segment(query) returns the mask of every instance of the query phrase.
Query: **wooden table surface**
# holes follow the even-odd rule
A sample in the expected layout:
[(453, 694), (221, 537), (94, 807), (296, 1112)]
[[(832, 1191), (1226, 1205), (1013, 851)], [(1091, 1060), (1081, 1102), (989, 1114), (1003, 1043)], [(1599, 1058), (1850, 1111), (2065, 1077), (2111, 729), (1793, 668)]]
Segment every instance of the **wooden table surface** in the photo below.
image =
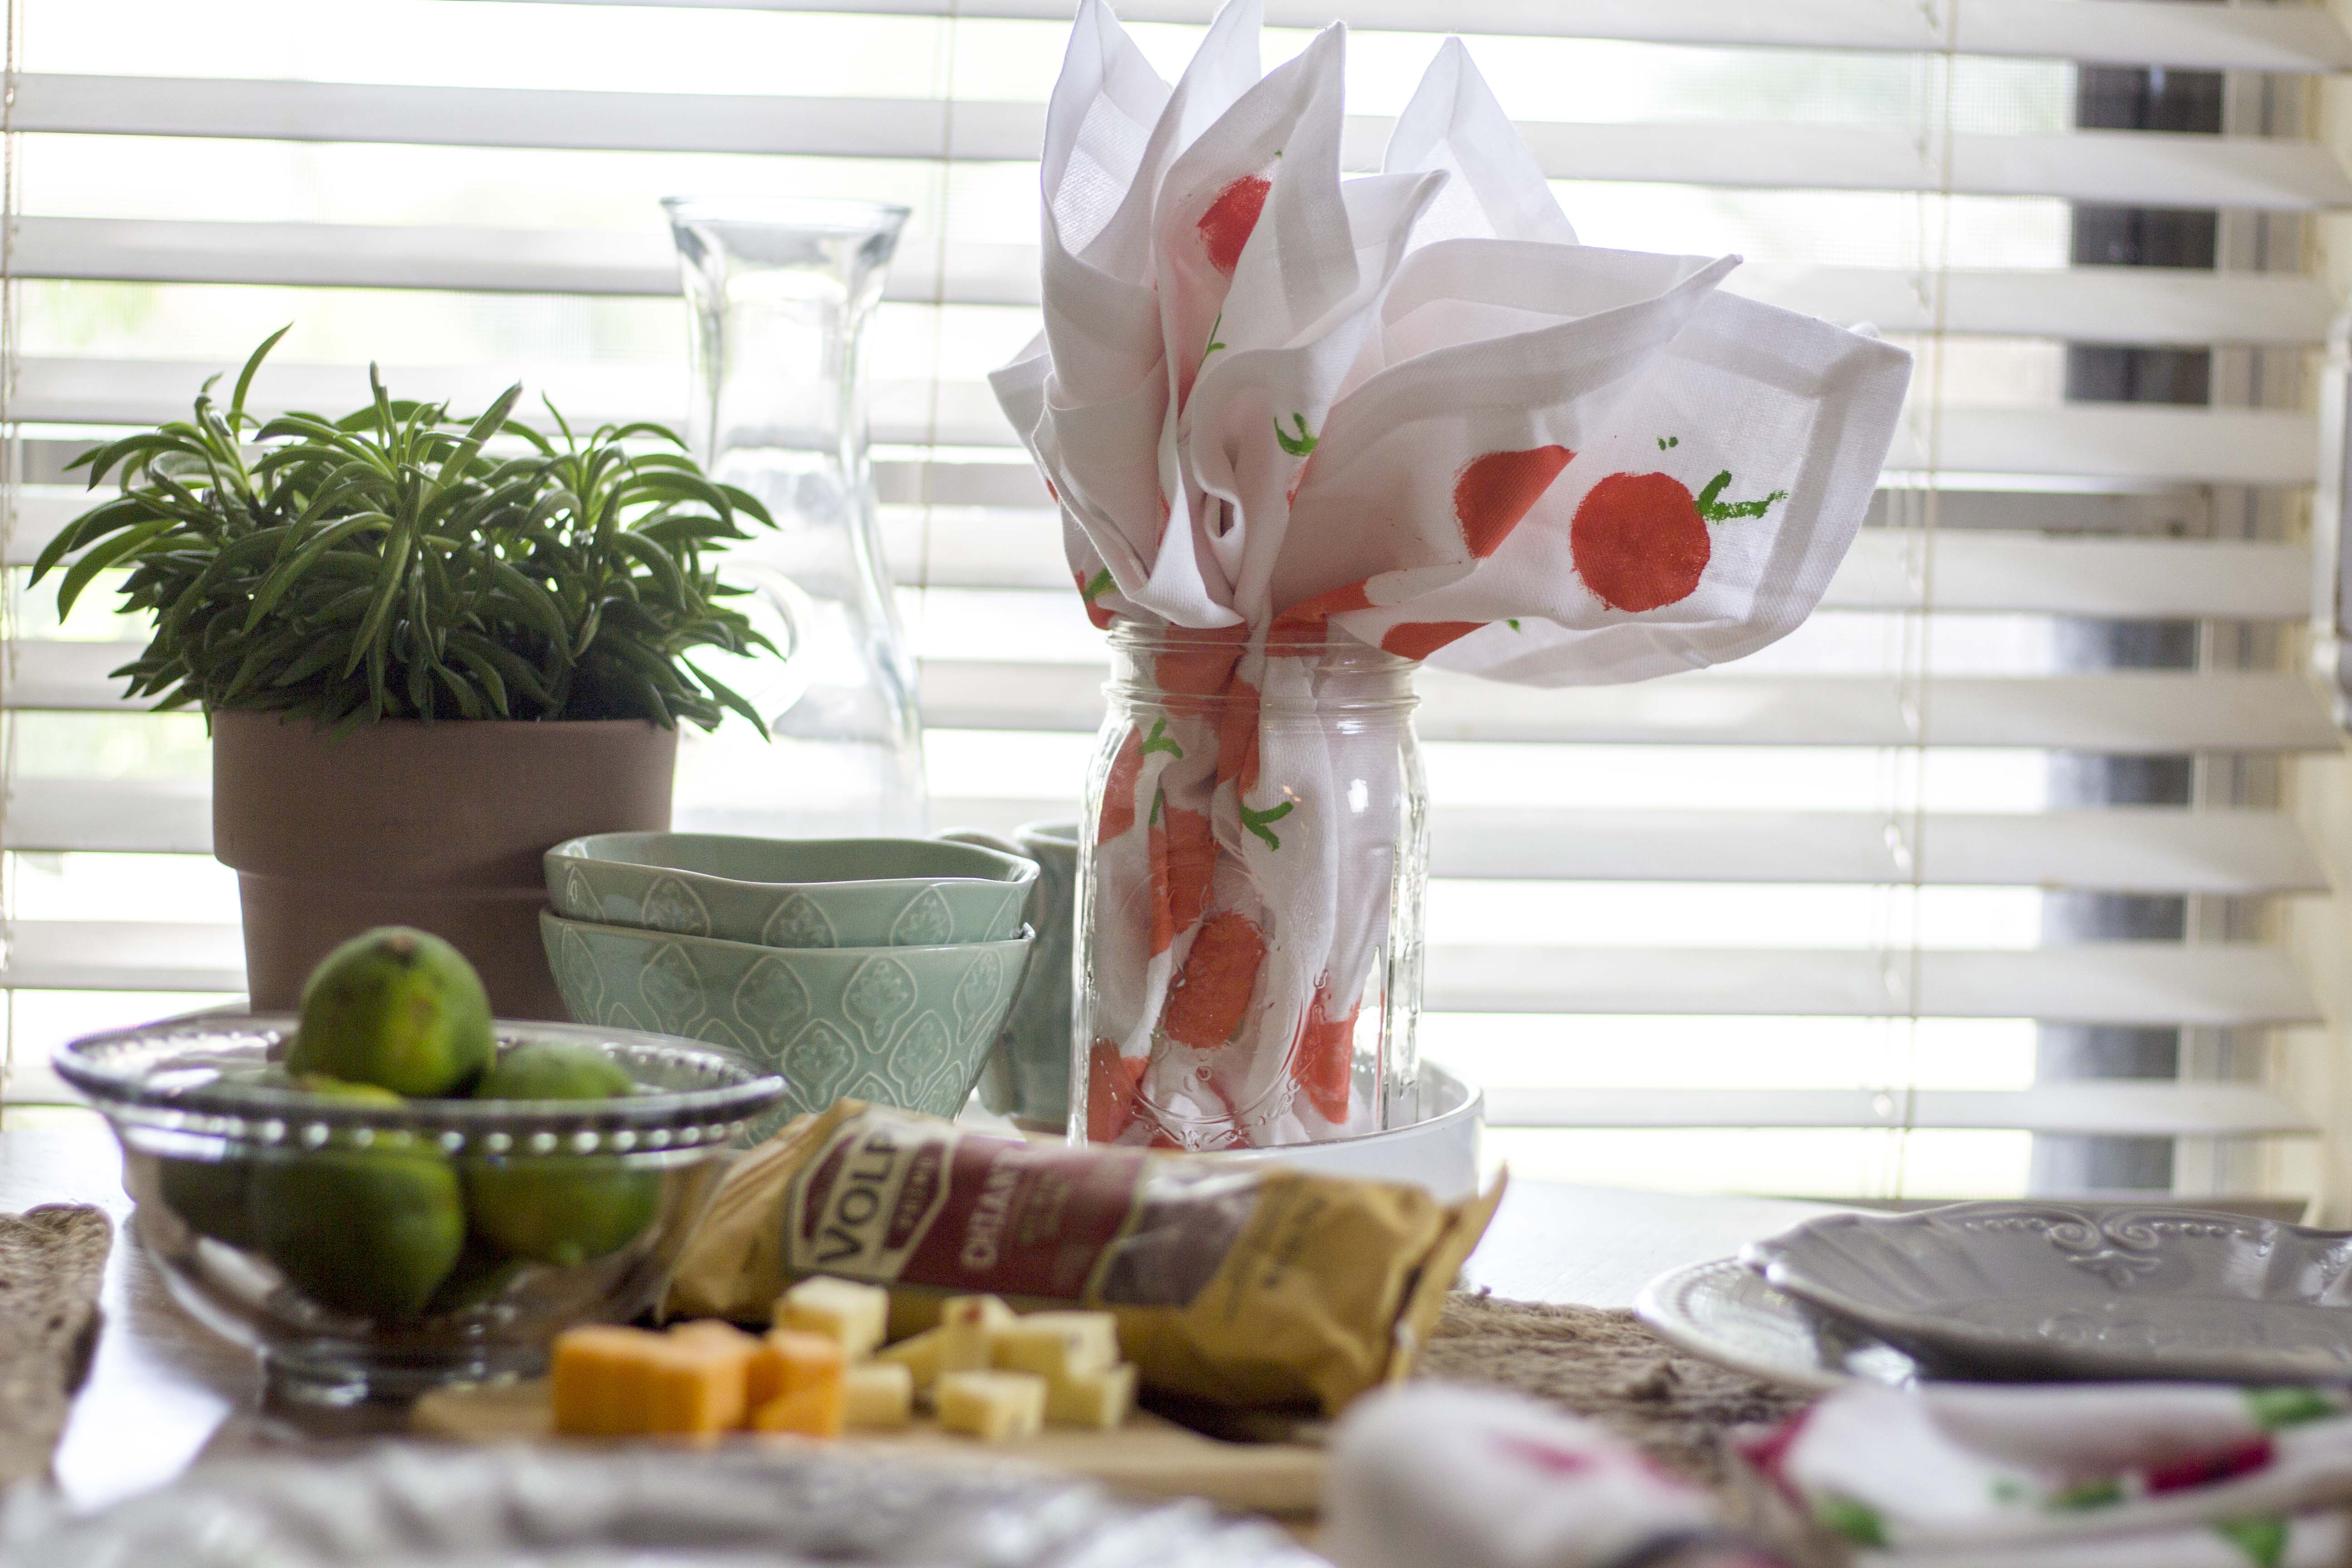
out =
[[(257, 1367), (248, 1352), (206, 1331), (175, 1305), (155, 1268), (120, 1229), (103, 1286), (105, 1322), (93, 1365), (55, 1458), (56, 1479), (78, 1506), (96, 1506), (168, 1481), (205, 1451), (222, 1452), (384, 1429), (382, 1412), (293, 1416), (259, 1409)], [(1465, 1283), (1516, 1299), (1623, 1308), (1648, 1279), (1667, 1269), (1734, 1253), (1741, 1243), (1823, 1211), (1816, 1205), (1767, 1199), (1675, 1195), (1523, 1182), (1515, 1184), (1466, 1271)], [(51, 1202), (93, 1203), (121, 1224), (128, 1213), (115, 1143), (93, 1112), (12, 1109), (0, 1131), (0, 1213)]]

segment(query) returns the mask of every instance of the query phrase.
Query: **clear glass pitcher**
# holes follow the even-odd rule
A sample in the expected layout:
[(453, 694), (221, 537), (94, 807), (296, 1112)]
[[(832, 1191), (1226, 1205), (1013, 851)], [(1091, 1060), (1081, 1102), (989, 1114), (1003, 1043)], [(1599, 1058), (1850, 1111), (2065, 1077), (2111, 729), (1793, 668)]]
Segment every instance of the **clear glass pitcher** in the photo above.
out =
[(682, 736), (676, 816), (681, 828), (805, 837), (922, 834), (928, 826), (914, 668), (897, 614), (877, 528), (866, 405), (865, 338), (908, 208), (879, 204), (769, 198), (666, 200), (691, 314), (691, 450), (715, 478), (745, 489), (765, 503), (779, 525), (729, 552), (721, 577), (752, 592), (749, 610), (787, 658), (710, 658), (704, 667), (744, 694), (768, 718), (770, 743), (736, 720), (713, 735)]

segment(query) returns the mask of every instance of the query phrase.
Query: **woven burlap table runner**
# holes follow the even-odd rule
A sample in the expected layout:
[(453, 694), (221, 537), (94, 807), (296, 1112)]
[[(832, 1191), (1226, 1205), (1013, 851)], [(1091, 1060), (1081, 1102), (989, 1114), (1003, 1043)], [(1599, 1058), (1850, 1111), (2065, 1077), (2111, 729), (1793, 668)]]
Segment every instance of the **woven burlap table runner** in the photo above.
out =
[(99, 1326), (99, 1291), (113, 1229), (103, 1211), (86, 1205), (50, 1205), (36, 1207), (21, 1215), (0, 1215), (0, 1485), (45, 1473), (75, 1392), (87, 1371)]
[(1777, 1420), (1804, 1406), (1814, 1395), (1759, 1379), (1678, 1352), (1626, 1311), (1517, 1301), (1458, 1291), (1447, 1303), (1437, 1331), (1418, 1363), (1417, 1375), (1513, 1389), (1600, 1423), (1667, 1467), (1696, 1480), (1719, 1487), (1726, 1479), (1721, 1438), (1733, 1428)]

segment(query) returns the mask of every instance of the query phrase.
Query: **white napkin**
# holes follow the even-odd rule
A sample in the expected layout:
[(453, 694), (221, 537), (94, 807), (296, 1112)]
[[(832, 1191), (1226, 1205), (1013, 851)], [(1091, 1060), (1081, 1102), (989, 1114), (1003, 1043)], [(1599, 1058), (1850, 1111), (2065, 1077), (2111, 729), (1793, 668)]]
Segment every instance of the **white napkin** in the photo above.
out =
[(2111, 1384), (2037, 1387), (1934, 1384), (1916, 1392), (1863, 1386), (1829, 1396), (1746, 1450), (1749, 1460), (1817, 1522), (1853, 1544), (1857, 1562), (1945, 1568), (2315, 1568), (2344, 1563), (2352, 1542), (2342, 1510), (2352, 1499), (2352, 1410), (2342, 1393), (2184, 1384)]
[[(1178, 84), (1161, 82), (1100, 0), (1083, 0), (1048, 113), (1044, 157), (1043, 333), (992, 384), (1061, 505), (1068, 565), (1097, 626), (1121, 616), (1204, 634), (1173, 677), (1222, 705), (1128, 740), (1099, 828), (1096, 942), (1119, 971), (1098, 999), (1095, 1136), (1146, 1141), (1126, 1091), (1139, 1087), (1197, 1142), (1279, 1143), (1369, 1130), (1376, 1113), (1344, 1062), (1384, 939), (1392, 817), (1332, 807), (1343, 758), (1316, 745), (1279, 745), (1255, 709), (1314, 696), (1311, 661), (1267, 655), (1267, 634), (1334, 628), (1403, 656), (1536, 686), (1634, 680), (1738, 658), (1788, 634), (1811, 611), (1857, 529), (1895, 426), (1909, 357), (1873, 338), (1716, 291), (1737, 261), (1585, 248), (1458, 40), (1448, 40), (1395, 127), (1380, 174), (1342, 178), (1344, 30), (1336, 25), (1260, 79), (1257, 0), (1226, 5)], [(1168, 1014), (1185, 993), (1206, 1000), (1171, 1029)]]
[(1325, 1489), (1323, 1529), (1315, 1544), (1339, 1568), (1599, 1568), (1617, 1564), (1658, 1568), (1773, 1568), (1774, 1559), (1721, 1534), (1708, 1493), (1661, 1470), (1592, 1423), (1568, 1416), (1517, 1394), (1425, 1382), (1375, 1393), (1352, 1406), (1335, 1434)]

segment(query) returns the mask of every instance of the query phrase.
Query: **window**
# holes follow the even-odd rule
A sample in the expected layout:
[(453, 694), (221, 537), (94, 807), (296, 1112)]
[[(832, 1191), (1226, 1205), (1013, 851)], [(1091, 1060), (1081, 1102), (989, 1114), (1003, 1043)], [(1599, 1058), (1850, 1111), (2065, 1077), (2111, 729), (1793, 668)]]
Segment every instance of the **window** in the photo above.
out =
[[(2222, 1196), (2309, 1192), (2312, 1113), (2282, 1090), (2322, 1009), (2281, 939), (2291, 900), (2328, 885), (2291, 811), (2298, 758), (2335, 754), (2340, 736), (2302, 667), (2315, 579), (2306, 511), (2321, 449), (2304, 385), (2336, 302), (2311, 272), (2315, 216), (2352, 203), (2352, 179), (2316, 141), (2317, 79), (2352, 64), (2352, 39), (2322, 9), (2123, 0), (1843, 0), (1802, 7), (1609, 0), (1274, 0), (1269, 64), (1333, 10), (1350, 21), (1349, 92), (1367, 163), (1446, 26), (1461, 30), (1590, 244), (1748, 257), (1729, 287), (1840, 321), (1869, 320), (1919, 354), (1913, 404), (1869, 527), (1809, 626), (1740, 665), (1640, 686), (1540, 692), (1424, 676), (1423, 725), (1436, 811), (1425, 1048), (1488, 1086), (1492, 1151), (1531, 1176), (1888, 1197), (2132, 1187)], [(676, 416), (685, 336), (658, 195), (745, 191), (889, 197), (913, 206), (872, 355), (884, 530), (919, 655), (937, 823), (996, 826), (1072, 812), (1097, 711), (1101, 646), (1067, 588), (1048, 501), (980, 380), (1034, 331), (1036, 144), (1067, 21), (1062, 0), (605, 4), (498, 0), (20, 0), (14, 426), (19, 435), (5, 827), (13, 1095), (50, 1093), (40, 1062), (66, 1034), (217, 999), (239, 985), (234, 880), (209, 859), (202, 721), (130, 711), (105, 676), (137, 636), (94, 596), (60, 626), (21, 568), (78, 504), (61, 463), (92, 436), (177, 414), (198, 382), (293, 320), (259, 395), (268, 405), (356, 404), (372, 357), (401, 390), (484, 401), (517, 372), (580, 414)], [(1141, 0), (1129, 22), (1171, 79), (1197, 38), (1209, 0)]]

